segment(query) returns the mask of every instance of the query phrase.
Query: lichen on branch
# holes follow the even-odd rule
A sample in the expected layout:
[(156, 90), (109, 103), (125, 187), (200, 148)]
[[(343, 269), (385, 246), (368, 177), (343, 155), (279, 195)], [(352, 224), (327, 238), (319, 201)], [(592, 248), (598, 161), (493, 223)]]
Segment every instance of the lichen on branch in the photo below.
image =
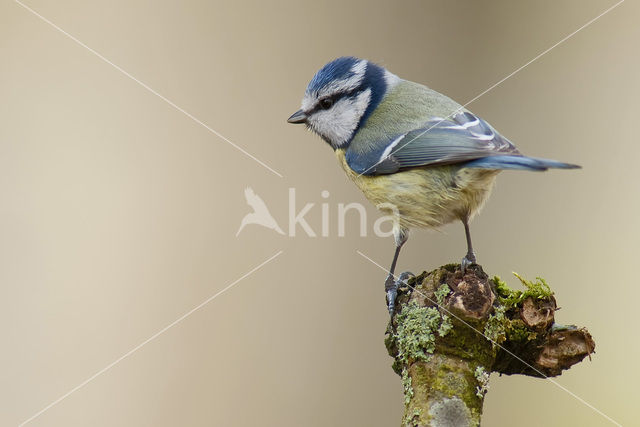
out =
[(543, 377), (557, 375), (593, 352), (595, 345), (588, 332), (573, 326), (564, 327), (554, 324), (554, 314), (557, 308), (553, 292), (544, 280), (529, 281), (515, 274), (524, 286), (524, 290), (512, 290), (498, 277), (490, 279), (479, 266), (473, 266), (463, 275), (457, 265), (447, 265), (428, 273), (424, 273), (412, 279), (399, 289), (394, 315), (389, 324), (385, 342), (390, 355), (394, 357), (393, 369), (401, 376), (405, 395), (405, 410), (403, 426), (477, 426), (480, 422), (484, 397), (489, 388), (489, 377), (492, 372)]

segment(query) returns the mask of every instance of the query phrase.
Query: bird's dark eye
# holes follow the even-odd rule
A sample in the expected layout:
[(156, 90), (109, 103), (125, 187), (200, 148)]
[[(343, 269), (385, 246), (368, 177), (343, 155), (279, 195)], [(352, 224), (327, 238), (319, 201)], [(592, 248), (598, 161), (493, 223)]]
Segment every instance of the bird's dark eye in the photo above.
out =
[(333, 106), (334, 102), (331, 98), (325, 98), (320, 100), (320, 104), (321, 108), (326, 110), (330, 109)]

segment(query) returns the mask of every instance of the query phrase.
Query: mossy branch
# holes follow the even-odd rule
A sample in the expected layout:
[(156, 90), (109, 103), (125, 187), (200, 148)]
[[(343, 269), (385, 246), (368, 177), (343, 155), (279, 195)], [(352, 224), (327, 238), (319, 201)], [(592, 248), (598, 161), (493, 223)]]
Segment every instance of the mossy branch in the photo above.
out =
[(573, 326), (560, 326), (554, 323), (554, 314), (557, 308), (553, 293), (545, 281), (539, 277), (534, 283), (516, 275), (525, 287), (524, 291), (511, 290), (498, 278), (489, 279), (480, 266), (472, 266), (463, 277), (458, 265), (448, 265), (411, 279), (406, 286), (400, 288), (396, 302), (395, 313), (389, 324), (385, 343), (390, 355), (394, 357), (393, 370), (402, 377), (405, 399), (405, 412), (401, 425), (414, 427), (431, 426), (476, 426), (480, 424), (484, 397), (488, 389), (489, 375), (493, 372), (504, 374), (520, 374), (537, 377), (556, 376), (595, 351), (595, 344), (587, 330)]

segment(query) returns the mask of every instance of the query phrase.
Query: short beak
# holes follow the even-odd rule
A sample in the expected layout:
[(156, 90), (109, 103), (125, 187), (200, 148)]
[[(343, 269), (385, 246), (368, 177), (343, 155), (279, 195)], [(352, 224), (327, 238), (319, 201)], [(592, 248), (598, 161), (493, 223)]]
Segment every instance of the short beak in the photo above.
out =
[(303, 110), (298, 110), (292, 115), (288, 118), (287, 122), (289, 123), (296, 124), (305, 123), (307, 119), (307, 116)]

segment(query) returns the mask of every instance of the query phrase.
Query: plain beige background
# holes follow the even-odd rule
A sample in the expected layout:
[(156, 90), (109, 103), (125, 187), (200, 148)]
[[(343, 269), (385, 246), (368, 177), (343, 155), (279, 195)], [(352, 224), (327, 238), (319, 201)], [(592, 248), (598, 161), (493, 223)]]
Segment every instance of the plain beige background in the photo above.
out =
[[(323, 1), (120, 1), (104, 2), (28, 0), (27, 5), (282, 174), (281, 179), (13, 1), (0, 3), (0, 338), (0, 425), (20, 424), (279, 251), (284, 253), (41, 414), (30, 426), (398, 426), (402, 411), (401, 387), (382, 342), (387, 317), (382, 289), (385, 273), (356, 253), (358, 249), (386, 267), (393, 253), (392, 239), (359, 236), (355, 216), (349, 220), (346, 238), (336, 237), (336, 204), (366, 201), (340, 170), (330, 149), (317, 137), (284, 121), (298, 107), (305, 86), (319, 66), (346, 53), (377, 61), (404, 78), (422, 82), (465, 103), (614, 4), (610, 1)], [(623, 425), (636, 424), (640, 348), (637, 323), (640, 191), (638, 186), (640, 65), (640, 6), (629, 0), (468, 106), (529, 154), (579, 163), (583, 171), (502, 174), (491, 201), (471, 226), (478, 256), (486, 271), (517, 285), (511, 270), (529, 277), (544, 276), (554, 288), (561, 307), (557, 321), (587, 326), (597, 342), (596, 355), (557, 379), (558, 383)], [(485, 426), (607, 426), (613, 424), (547, 380), (493, 376), (485, 407)], [(331, 237), (283, 236), (253, 225), (234, 237), (243, 216), (250, 211), (242, 192), (249, 185), (263, 198), (282, 227), (286, 228), (288, 188), (295, 188), (299, 203), (315, 202), (307, 221), (319, 231), (321, 191), (330, 191)], [(463, 228), (458, 223), (438, 232), (415, 232), (404, 250), (398, 268), (419, 271), (460, 259), (464, 252)], [(370, 221), (378, 216), (368, 207)]]

